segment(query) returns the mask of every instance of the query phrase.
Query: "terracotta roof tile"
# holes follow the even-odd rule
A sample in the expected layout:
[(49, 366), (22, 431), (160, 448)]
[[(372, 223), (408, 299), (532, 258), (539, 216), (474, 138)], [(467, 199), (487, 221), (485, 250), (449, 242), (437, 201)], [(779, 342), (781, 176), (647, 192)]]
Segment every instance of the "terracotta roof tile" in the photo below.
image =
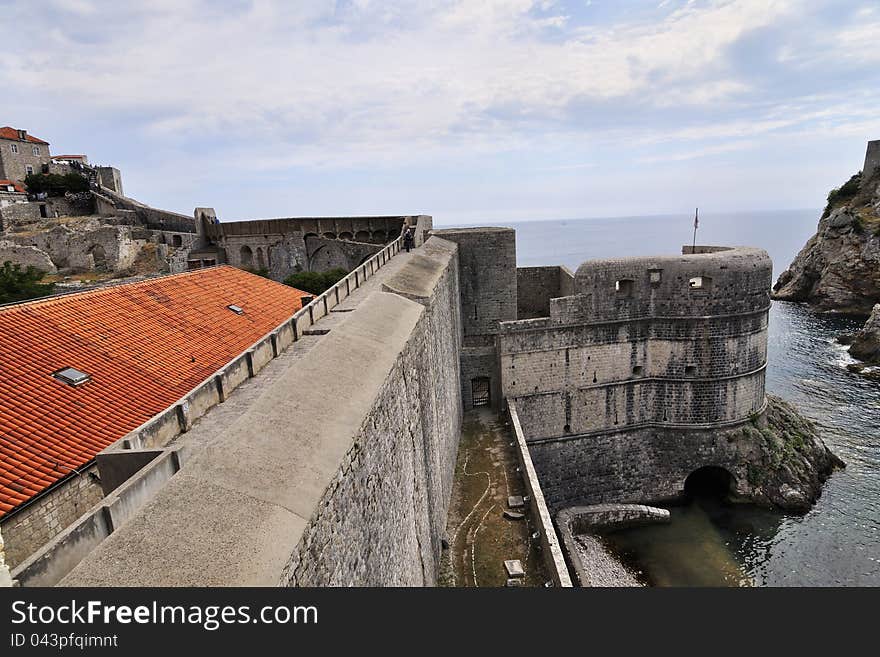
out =
[[(170, 406), (297, 311), (307, 293), (226, 265), (146, 281), (23, 303), (0, 308), (0, 518), (94, 458), (98, 452)], [(73, 387), (52, 376), (63, 367), (74, 367), (92, 377), (87, 383)], [(227, 309), (230, 303), (244, 308), (242, 316)]]
[[(25, 189), (22, 185), (11, 180), (5, 179), (0, 179), (0, 188), (4, 188), (9, 186), (13, 186), (16, 192), (22, 193), (26, 193)], [(0, 189), (0, 191), (7, 191), (4, 189)]]
[[(21, 141), (18, 130), (9, 126), (0, 127), (0, 138), (12, 140)], [(37, 138), (27, 133), (26, 137), (26, 141), (39, 144), (49, 145), (49, 143), (43, 140)]]

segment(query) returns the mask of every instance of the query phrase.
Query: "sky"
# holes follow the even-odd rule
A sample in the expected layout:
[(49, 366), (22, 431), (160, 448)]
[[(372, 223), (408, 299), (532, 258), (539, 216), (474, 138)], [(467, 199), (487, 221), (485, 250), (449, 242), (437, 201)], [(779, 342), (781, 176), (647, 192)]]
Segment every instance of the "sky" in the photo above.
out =
[(0, 0), (4, 26), (0, 52), (0, 124), (24, 129), (51, 143), (52, 154), (86, 153), (92, 162), (119, 167), (127, 195), (154, 206), (190, 214), (195, 206), (214, 207), (222, 221), (269, 217), (426, 213), (442, 224), (678, 213), (738, 212), (821, 207), (826, 193), (861, 168), (867, 140), (880, 138), (880, 4), (875, 0), (595, 0), (245, 1), (153, 0), (145, 2), (82, 0)]

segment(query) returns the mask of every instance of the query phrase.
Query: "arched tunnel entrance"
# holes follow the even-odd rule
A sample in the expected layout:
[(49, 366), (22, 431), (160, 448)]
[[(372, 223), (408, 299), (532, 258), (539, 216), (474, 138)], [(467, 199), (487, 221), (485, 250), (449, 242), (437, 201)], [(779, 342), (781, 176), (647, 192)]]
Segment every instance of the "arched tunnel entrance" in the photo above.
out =
[(691, 473), (685, 481), (684, 490), (686, 499), (705, 498), (727, 499), (735, 489), (735, 480), (732, 474), (724, 468), (717, 466), (704, 466)]

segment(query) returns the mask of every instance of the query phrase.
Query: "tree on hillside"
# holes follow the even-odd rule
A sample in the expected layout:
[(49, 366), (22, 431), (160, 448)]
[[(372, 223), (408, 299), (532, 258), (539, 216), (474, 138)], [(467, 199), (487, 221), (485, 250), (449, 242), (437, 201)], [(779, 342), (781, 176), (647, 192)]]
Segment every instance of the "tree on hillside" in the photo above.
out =
[(41, 284), (44, 272), (30, 265), (23, 271), (20, 264), (14, 264), (7, 260), (0, 269), (0, 303), (16, 302), (51, 295), (54, 291), (54, 284)]
[(306, 292), (317, 295), (325, 291), (347, 275), (348, 273), (345, 269), (337, 268), (322, 272), (307, 272), (309, 271), (298, 272), (289, 276), (283, 281), (285, 284)]
[(64, 196), (65, 192), (77, 193), (84, 192), (89, 190), (89, 183), (87, 179), (81, 175), (76, 173), (60, 174), (38, 174), (34, 173), (26, 176), (24, 181), (29, 194), (36, 194), (45, 192), (49, 196), (53, 197)]

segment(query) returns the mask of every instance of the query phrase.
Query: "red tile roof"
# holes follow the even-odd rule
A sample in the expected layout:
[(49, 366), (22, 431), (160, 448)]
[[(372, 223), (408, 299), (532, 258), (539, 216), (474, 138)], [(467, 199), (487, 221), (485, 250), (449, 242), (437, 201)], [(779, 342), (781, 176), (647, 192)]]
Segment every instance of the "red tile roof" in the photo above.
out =
[(13, 186), (16, 192), (22, 193), (26, 193), (25, 188), (20, 184), (11, 180), (6, 179), (2, 179), (0, 182), (0, 191), (7, 191), (4, 187)]
[[(151, 280), (0, 307), (0, 518), (90, 461), (98, 452), (169, 407), (301, 308), (301, 297), (308, 293), (228, 266), (219, 266)], [(53, 377), (53, 373), (68, 366), (86, 372), (92, 380), (75, 388)], [(231, 303), (245, 309), (241, 316), (226, 308)]]
[[(12, 140), (21, 141), (18, 130), (9, 126), (0, 127), (0, 138)], [(49, 142), (44, 141), (28, 134), (26, 136), (26, 141), (33, 143), (49, 145)]]

